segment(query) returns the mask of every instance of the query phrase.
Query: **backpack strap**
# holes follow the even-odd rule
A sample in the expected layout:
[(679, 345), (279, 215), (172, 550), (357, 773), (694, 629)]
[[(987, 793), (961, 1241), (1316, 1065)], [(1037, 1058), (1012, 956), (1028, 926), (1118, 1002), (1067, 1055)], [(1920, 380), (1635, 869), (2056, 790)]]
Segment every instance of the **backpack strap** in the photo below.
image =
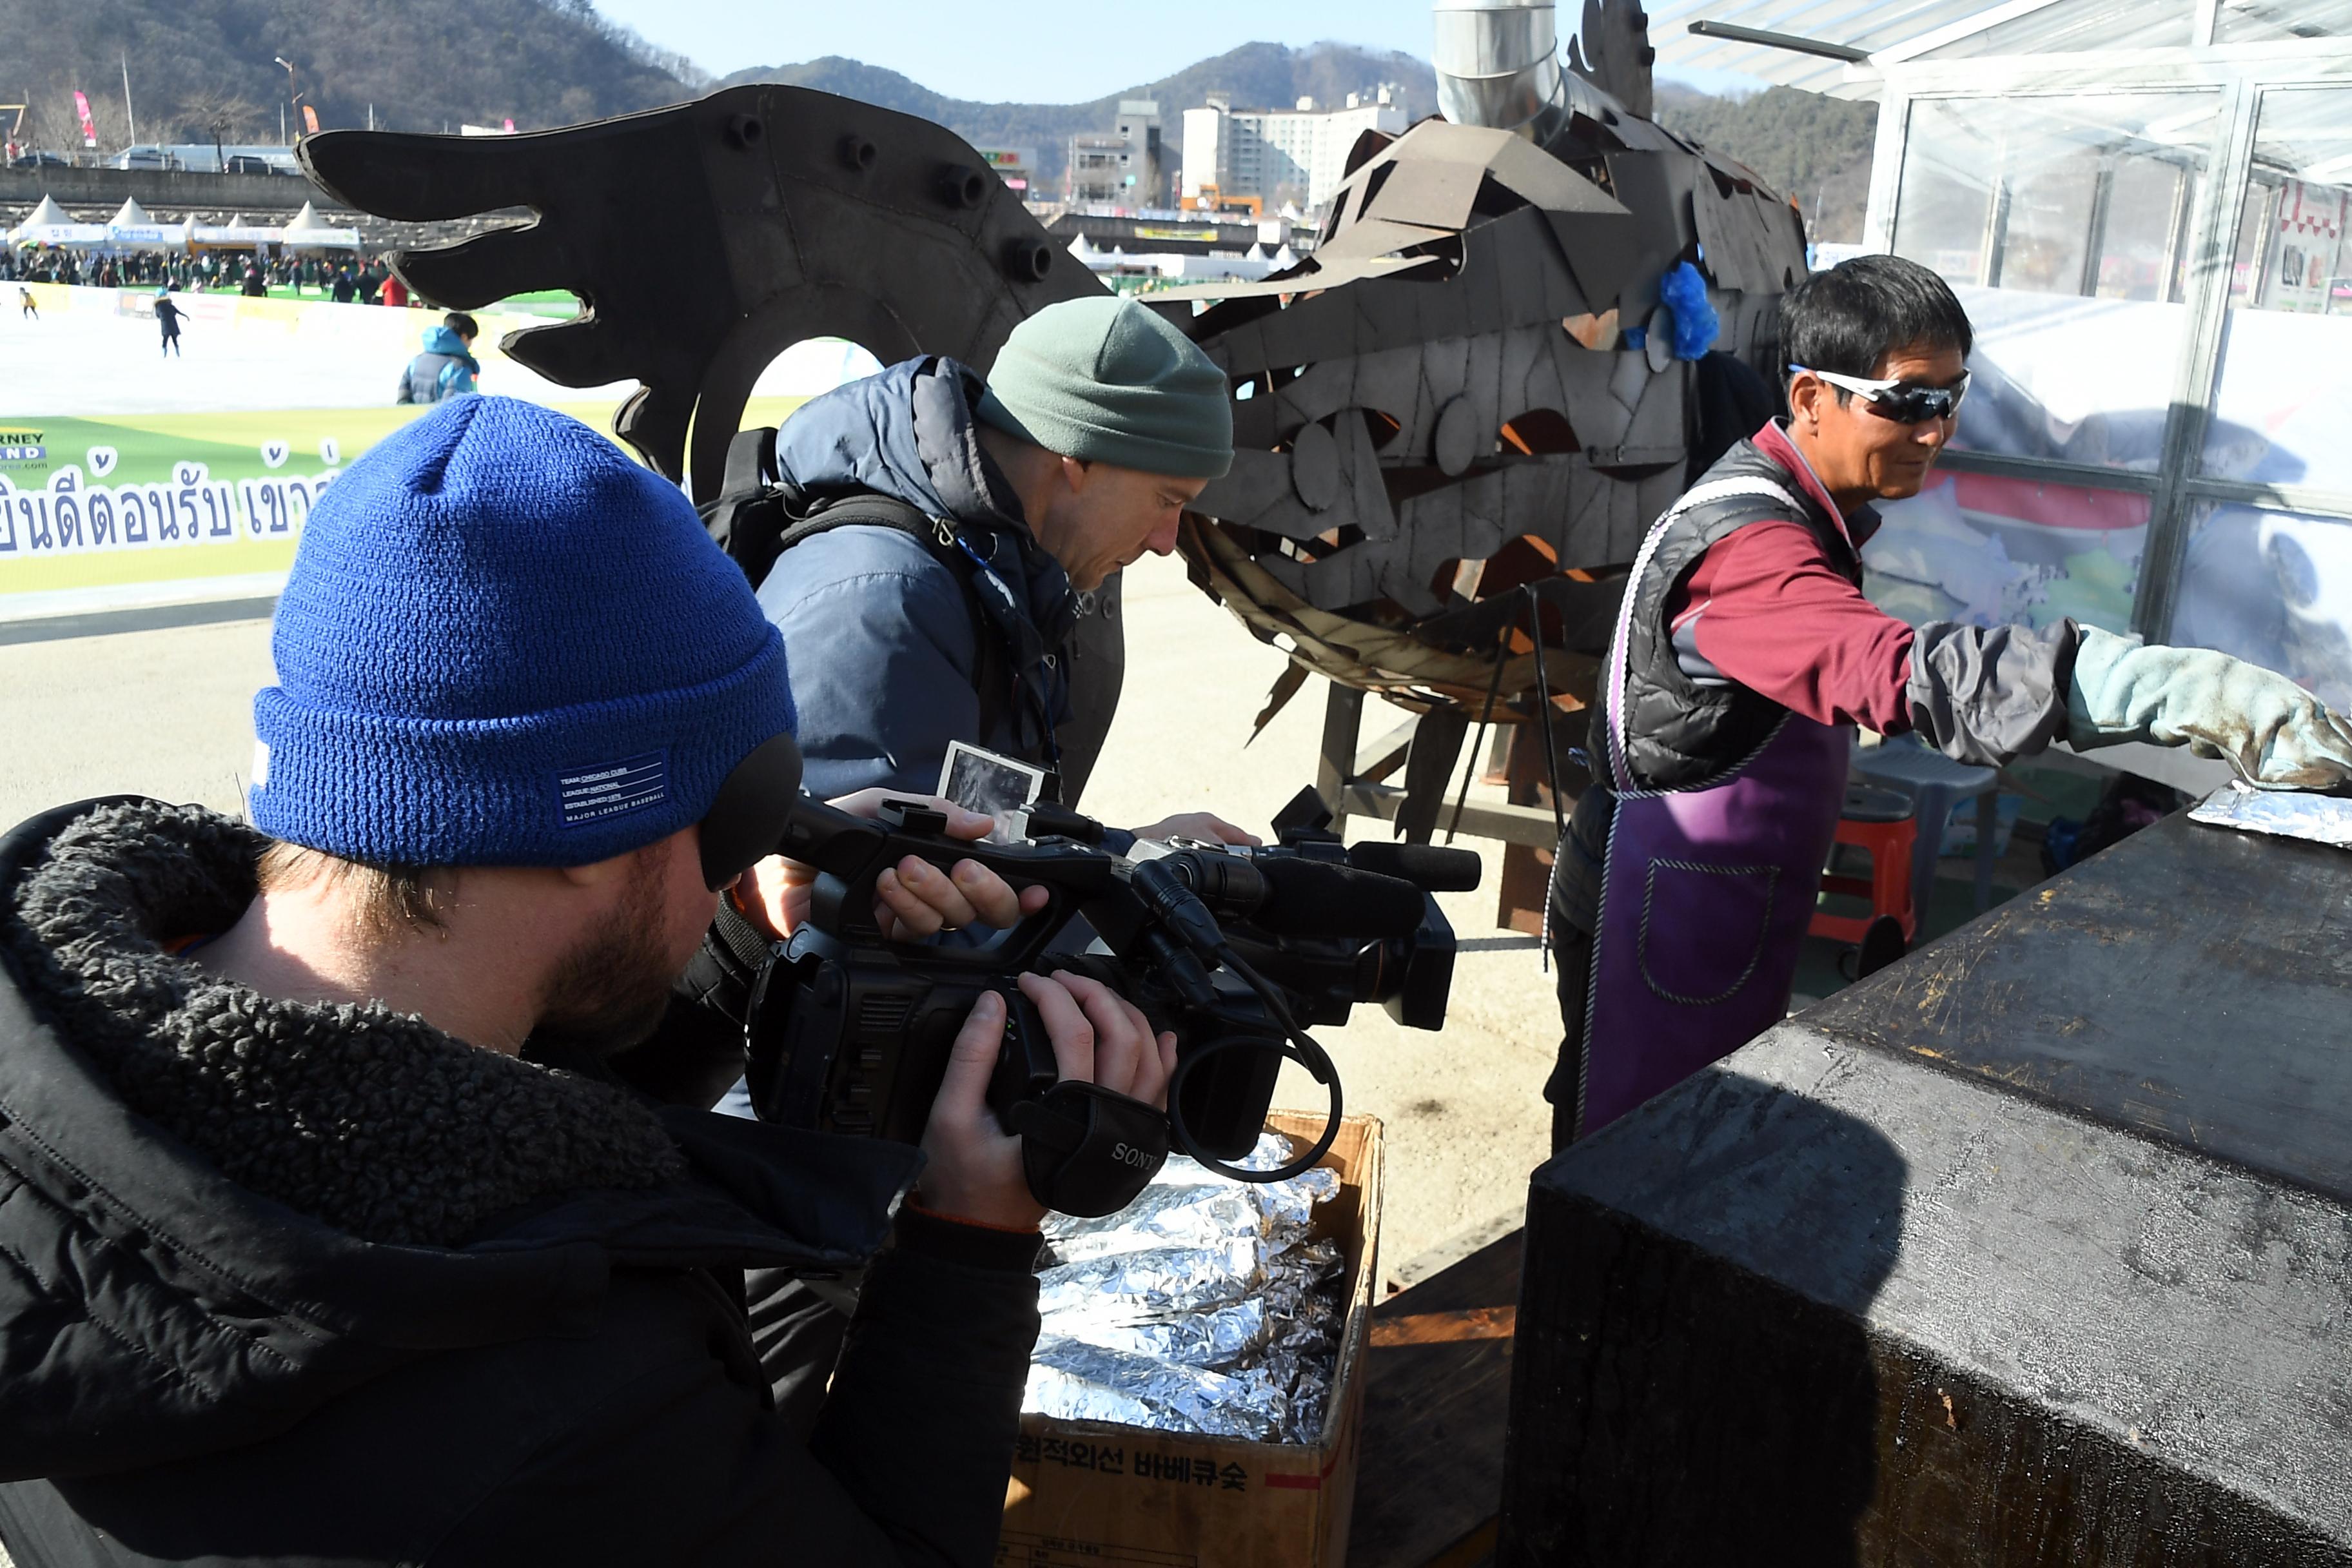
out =
[(976, 657), (973, 679), (982, 735), (992, 733), (1005, 721), (1016, 700), (1012, 652), (982, 600), (975, 579), (980, 561), (961, 543), (953, 521), (934, 517), (911, 503), (875, 492), (861, 491), (835, 496), (814, 495), (782, 482), (776, 458), (778, 430), (772, 426), (740, 431), (729, 444), (719, 495), (698, 510), (709, 535), (740, 567), (755, 590), (761, 586), (784, 552), (803, 541), (845, 526), (885, 527), (911, 536), (950, 570), (962, 591), (975, 636)]
[(823, 501), (808, 513), (786, 523), (777, 535), (775, 556), (805, 540), (846, 526), (885, 527), (914, 537), (951, 573), (961, 590), (975, 638), (974, 690), (979, 699), (981, 735), (990, 735), (1001, 725), (1012, 706), (1013, 676), (1004, 637), (985, 611), (975, 580), (978, 565), (959, 542), (954, 522), (932, 516), (911, 503), (873, 492), (861, 492)]
[(730, 441), (720, 492), (712, 501), (698, 509), (709, 536), (743, 570), (754, 590), (763, 582), (779, 551), (777, 541), (787, 521), (777, 482), (774, 426), (740, 431)]
[[(911, 535), (943, 560), (970, 565), (955, 544), (956, 530), (951, 521), (935, 518), (909, 502), (873, 492), (860, 492), (840, 497), (819, 499), (808, 511), (787, 521), (777, 535), (778, 554), (812, 537), (847, 526), (879, 526)], [(958, 570), (959, 580), (968, 575), (968, 570)]]

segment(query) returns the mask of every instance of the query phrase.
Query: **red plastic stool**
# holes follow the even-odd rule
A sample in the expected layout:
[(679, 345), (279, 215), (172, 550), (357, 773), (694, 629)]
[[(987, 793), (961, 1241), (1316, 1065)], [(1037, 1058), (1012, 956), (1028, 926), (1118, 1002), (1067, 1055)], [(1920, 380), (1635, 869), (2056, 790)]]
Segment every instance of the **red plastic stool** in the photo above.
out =
[(1917, 917), (1912, 896), (1913, 855), (1917, 829), (1912, 801), (1900, 792), (1849, 784), (1834, 841), (1865, 849), (1871, 858), (1870, 879), (1823, 874), (1822, 890), (1868, 899), (1873, 908), (1870, 916), (1839, 916), (1817, 910), (1811, 919), (1810, 933), (1853, 944), (1861, 943), (1874, 921), (1891, 916), (1899, 921), (1906, 942), (1916, 937)]

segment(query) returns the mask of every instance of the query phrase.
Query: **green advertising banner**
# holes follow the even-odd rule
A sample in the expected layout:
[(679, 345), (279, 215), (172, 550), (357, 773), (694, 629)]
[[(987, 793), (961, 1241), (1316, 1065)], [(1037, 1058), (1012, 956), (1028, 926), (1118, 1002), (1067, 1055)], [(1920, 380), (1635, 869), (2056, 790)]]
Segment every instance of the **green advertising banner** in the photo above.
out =
[[(309, 512), (347, 464), (394, 430), (429, 410), (411, 406), (20, 419), (0, 415), (0, 606), (12, 595), (284, 572)], [(801, 398), (755, 398), (747, 423), (778, 423)], [(604, 433), (614, 411), (604, 403), (555, 405)]]
[[(426, 408), (414, 407), (134, 416), (0, 422), (0, 595), (284, 571), (308, 511), (350, 460)], [(595, 423), (609, 409), (568, 409)]]
[[(194, 349), (159, 360), (152, 290), (28, 284), (23, 307), (0, 317), (0, 618), (106, 607), (109, 604), (268, 595), (288, 567), (310, 511), (349, 464), (428, 407), (393, 404), (395, 378), (437, 319), (429, 311), (206, 293), (175, 294)], [(551, 325), (526, 309), (475, 311), (483, 390), (541, 401), (608, 435), (624, 387), (578, 390), (554, 385), (508, 357), (501, 345), (510, 332)], [(782, 354), (745, 411), (746, 425), (779, 424), (806, 395), (877, 367), (850, 343), (814, 339)]]

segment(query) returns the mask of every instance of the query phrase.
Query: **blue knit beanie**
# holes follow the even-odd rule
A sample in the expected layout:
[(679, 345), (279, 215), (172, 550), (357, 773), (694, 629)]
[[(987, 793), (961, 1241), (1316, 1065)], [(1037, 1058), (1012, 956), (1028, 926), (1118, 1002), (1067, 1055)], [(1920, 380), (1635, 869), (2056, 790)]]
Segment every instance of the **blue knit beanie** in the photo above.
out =
[(273, 624), (277, 684), (257, 693), (251, 821), (265, 834), (349, 859), (419, 865), (583, 866), (649, 844), (702, 818), (729, 772), (759, 743), (794, 726), (783, 647), (739, 568), (709, 541), (683, 494), (576, 420), (511, 398), (453, 399), (375, 446), (328, 489), (310, 518)]

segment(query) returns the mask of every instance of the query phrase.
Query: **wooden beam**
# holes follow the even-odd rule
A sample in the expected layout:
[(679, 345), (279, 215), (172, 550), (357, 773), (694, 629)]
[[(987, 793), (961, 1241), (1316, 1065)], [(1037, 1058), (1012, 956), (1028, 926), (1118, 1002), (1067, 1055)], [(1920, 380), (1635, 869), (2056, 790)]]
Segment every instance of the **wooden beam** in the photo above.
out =
[[(1469, 801), (1464, 807), (1459, 830), (1463, 835), (1549, 849), (1556, 846), (1559, 829), (1555, 816), (1549, 808)], [(1348, 815), (1366, 815), (1393, 821), (1407, 792), (1400, 787), (1349, 779), (1342, 791), (1342, 808)], [(1441, 820), (1451, 822), (1452, 805), (1446, 805)]]

